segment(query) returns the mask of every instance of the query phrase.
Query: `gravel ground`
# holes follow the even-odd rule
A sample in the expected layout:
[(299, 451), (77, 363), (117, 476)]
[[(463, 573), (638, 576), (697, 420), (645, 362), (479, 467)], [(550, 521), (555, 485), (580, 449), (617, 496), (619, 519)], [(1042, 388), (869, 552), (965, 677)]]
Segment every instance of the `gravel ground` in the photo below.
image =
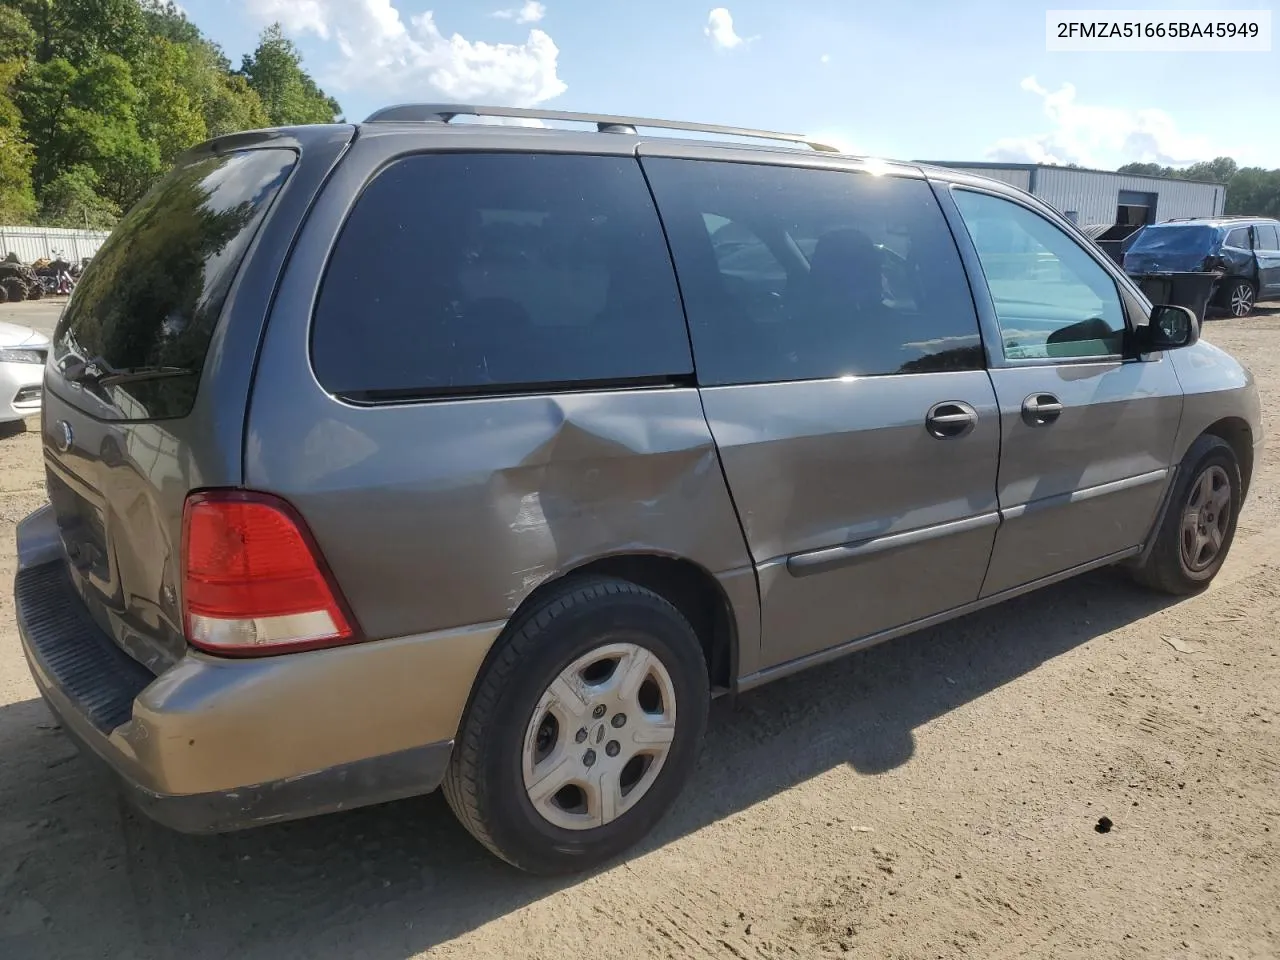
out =
[[(494, 862), (455, 825), (438, 796), (225, 837), (191, 838), (169, 833), (132, 813), (63, 736), (36, 695), (19, 650), (8, 589), (0, 593), (0, 958), (372, 958), (447, 957), (746, 958), (848, 955), (877, 958), (998, 957), (1280, 957), (1280, 462), (1274, 441), (1257, 473), (1232, 556), (1210, 592), (1178, 604), (1140, 591), (1107, 572), (1094, 574), (716, 705), (699, 771), (668, 819), (631, 860), (588, 877), (557, 881), (526, 878)], [(12, 577), (14, 523), (44, 499), (37, 436), (29, 429), (0, 436), (0, 580)], [(1280, 437), (1280, 309), (1246, 321), (1212, 321), (1205, 334), (1252, 366), (1264, 395), (1270, 437)], [(1094, 828), (1104, 815), (1115, 824), (1105, 835)]]

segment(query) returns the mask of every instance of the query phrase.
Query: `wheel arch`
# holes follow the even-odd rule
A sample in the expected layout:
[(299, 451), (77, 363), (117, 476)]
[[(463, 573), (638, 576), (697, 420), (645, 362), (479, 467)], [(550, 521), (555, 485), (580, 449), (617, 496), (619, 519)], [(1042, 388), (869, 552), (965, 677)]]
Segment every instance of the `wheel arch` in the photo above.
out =
[(1252, 429), (1245, 419), (1235, 416), (1229, 416), (1220, 419), (1208, 426), (1201, 432), (1200, 436), (1214, 436), (1226, 442), (1233, 449), (1240, 467), (1242, 490), (1242, 496), (1247, 496), (1254, 467), (1254, 450)]
[(739, 632), (736, 613), (722, 584), (707, 568), (685, 557), (648, 552), (613, 553), (588, 560), (563, 570), (538, 586), (523, 599), (510, 618), (506, 630), (510, 630), (547, 597), (573, 581), (599, 576), (629, 581), (654, 592), (675, 606), (689, 622), (699, 640), (707, 666), (713, 696), (729, 692), (736, 686)]
[(1217, 306), (1230, 310), (1230, 291), (1236, 283), (1247, 283), (1253, 291), (1255, 306), (1257, 299), (1259, 285), (1256, 278), (1237, 272), (1233, 272), (1224, 275), (1218, 281), (1213, 299)]

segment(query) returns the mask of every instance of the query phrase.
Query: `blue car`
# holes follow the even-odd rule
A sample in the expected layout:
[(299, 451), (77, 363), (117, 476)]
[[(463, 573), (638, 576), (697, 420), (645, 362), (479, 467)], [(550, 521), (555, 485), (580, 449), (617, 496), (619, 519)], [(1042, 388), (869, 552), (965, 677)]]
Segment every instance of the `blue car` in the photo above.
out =
[(1222, 217), (1178, 220), (1147, 226), (1135, 236), (1124, 255), (1123, 265), (1127, 273), (1136, 277), (1160, 273), (1205, 272), (1219, 275), (1213, 302), (1236, 317), (1245, 317), (1251, 313), (1257, 301), (1280, 297), (1280, 221), (1261, 218)]

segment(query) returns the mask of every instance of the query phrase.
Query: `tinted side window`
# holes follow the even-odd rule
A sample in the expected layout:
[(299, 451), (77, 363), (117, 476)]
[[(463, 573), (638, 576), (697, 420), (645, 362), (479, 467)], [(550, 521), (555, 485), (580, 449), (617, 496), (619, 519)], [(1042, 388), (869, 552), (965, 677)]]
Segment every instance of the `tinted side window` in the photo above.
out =
[(1014, 202), (986, 194), (957, 190), (953, 194), (977, 251), (1000, 324), (1005, 356), (1011, 359), (1104, 356), (1121, 353), (1126, 322), (1122, 303), (1113, 278), (1064, 231), (1034, 212)]
[(1261, 250), (1274, 251), (1280, 250), (1280, 240), (1276, 225), (1255, 225), (1255, 229), (1257, 244), (1257, 249)]
[(643, 161), (663, 216), (681, 280), (701, 383), (713, 385), (982, 368), (984, 357), (971, 296), (955, 245), (929, 186), (923, 181), (845, 172), (722, 162), (656, 158)]
[(143, 197), (120, 222), (86, 269), (56, 329), (53, 348), (53, 360), (64, 372), (87, 364), (106, 375), (167, 369), (165, 376), (112, 384), (109, 380), (95, 390), (120, 419), (157, 419), (181, 417), (190, 413), (214, 330), (241, 263), (270, 206), (298, 159), (291, 149), (264, 149), (227, 153), (195, 161), (174, 170)]
[(1225, 241), (1225, 245), (1231, 247), (1239, 249), (1252, 249), (1252, 245), (1248, 227), (1234, 229), (1229, 232)]
[(438, 154), (407, 157), (386, 168), (364, 189), (340, 235), (323, 282), (313, 324), (313, 363), (320, 382), (334, 393), (360, 396), (484, 392), (528, 386), (668, 378), (692, 373), (688, 339), (668, 251), (643, 177), (634, 159), (571, 155), (505, 154)]

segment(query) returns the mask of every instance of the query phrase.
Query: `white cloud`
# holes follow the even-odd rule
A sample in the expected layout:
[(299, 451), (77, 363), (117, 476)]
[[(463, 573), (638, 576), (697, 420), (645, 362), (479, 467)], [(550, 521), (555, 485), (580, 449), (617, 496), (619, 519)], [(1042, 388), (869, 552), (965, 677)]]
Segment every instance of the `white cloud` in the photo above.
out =
[(820, 58), (820, 62), (823, 64), (827, 64), (831, 62), (831, 58), (830, 54), (823, 53)]
[(513, 20), (518, 23), (523, 24), (540, 22), (546, 15), (546, 6), (536, 0), (529, 0), (518, 8), (498, 10), (491, 14), (492, 17), (507, 20)]
[(1047, 132), (1031, 136), (1006, 138), (998, 141), (987, 151), (988, 158), (997, 161), (1067, 164), (1076, 163), (1084, 166), (1111, 167), (1130, 161), (1154, 162), (1169, 165), (1183, 165), (1218, 155), (1205, 139), (1182, 133), (1169, 113), (1156, 109), (1137, 110), (1082, 103), (1073, 84), (1065, 83), (1053, 92), (1044, 87), (1032, 75), (1021, 82), (1022, 89), (1041, 98), (1050, 128)]
[[(523, 43), (492, 43), (442, 33), (431, 10), (405, 21), (391, 0), (245, 0), (252, 14), (268, 22), (277, 19), (288, 33), (311, 32), (336, 44), (338, 57), (317, 69), (321, 84), (336, 91), (374, 87), (385, 98), (407, 93), (423, 98), (424, 88), (432, 88), (447, 99), (458, 101), (483, 101), (512, 106), (532, 106), (560, 95), (567, 88), (558, 75), (558, 48), (547, 32), (534, 28)], [(528, 8), (541, 4), (526, 4), (520, 12), (531, 12)]]
[(709, 37), (717, 48), (725, 50), (733, 49), (748, 43), (757, 38), (743, 38), (736, 32), (732, 15), (728, 9), (723, 7), (718, 7), (710, 11), (707, 23), (704, 29), (704, 34)]
[(324, 0), (259, 0), (251, 6), (254, 14), (265, 23), (279, 22), (286, 33), (298, 33), (310, 31), (326, 39), (330, 38)]

